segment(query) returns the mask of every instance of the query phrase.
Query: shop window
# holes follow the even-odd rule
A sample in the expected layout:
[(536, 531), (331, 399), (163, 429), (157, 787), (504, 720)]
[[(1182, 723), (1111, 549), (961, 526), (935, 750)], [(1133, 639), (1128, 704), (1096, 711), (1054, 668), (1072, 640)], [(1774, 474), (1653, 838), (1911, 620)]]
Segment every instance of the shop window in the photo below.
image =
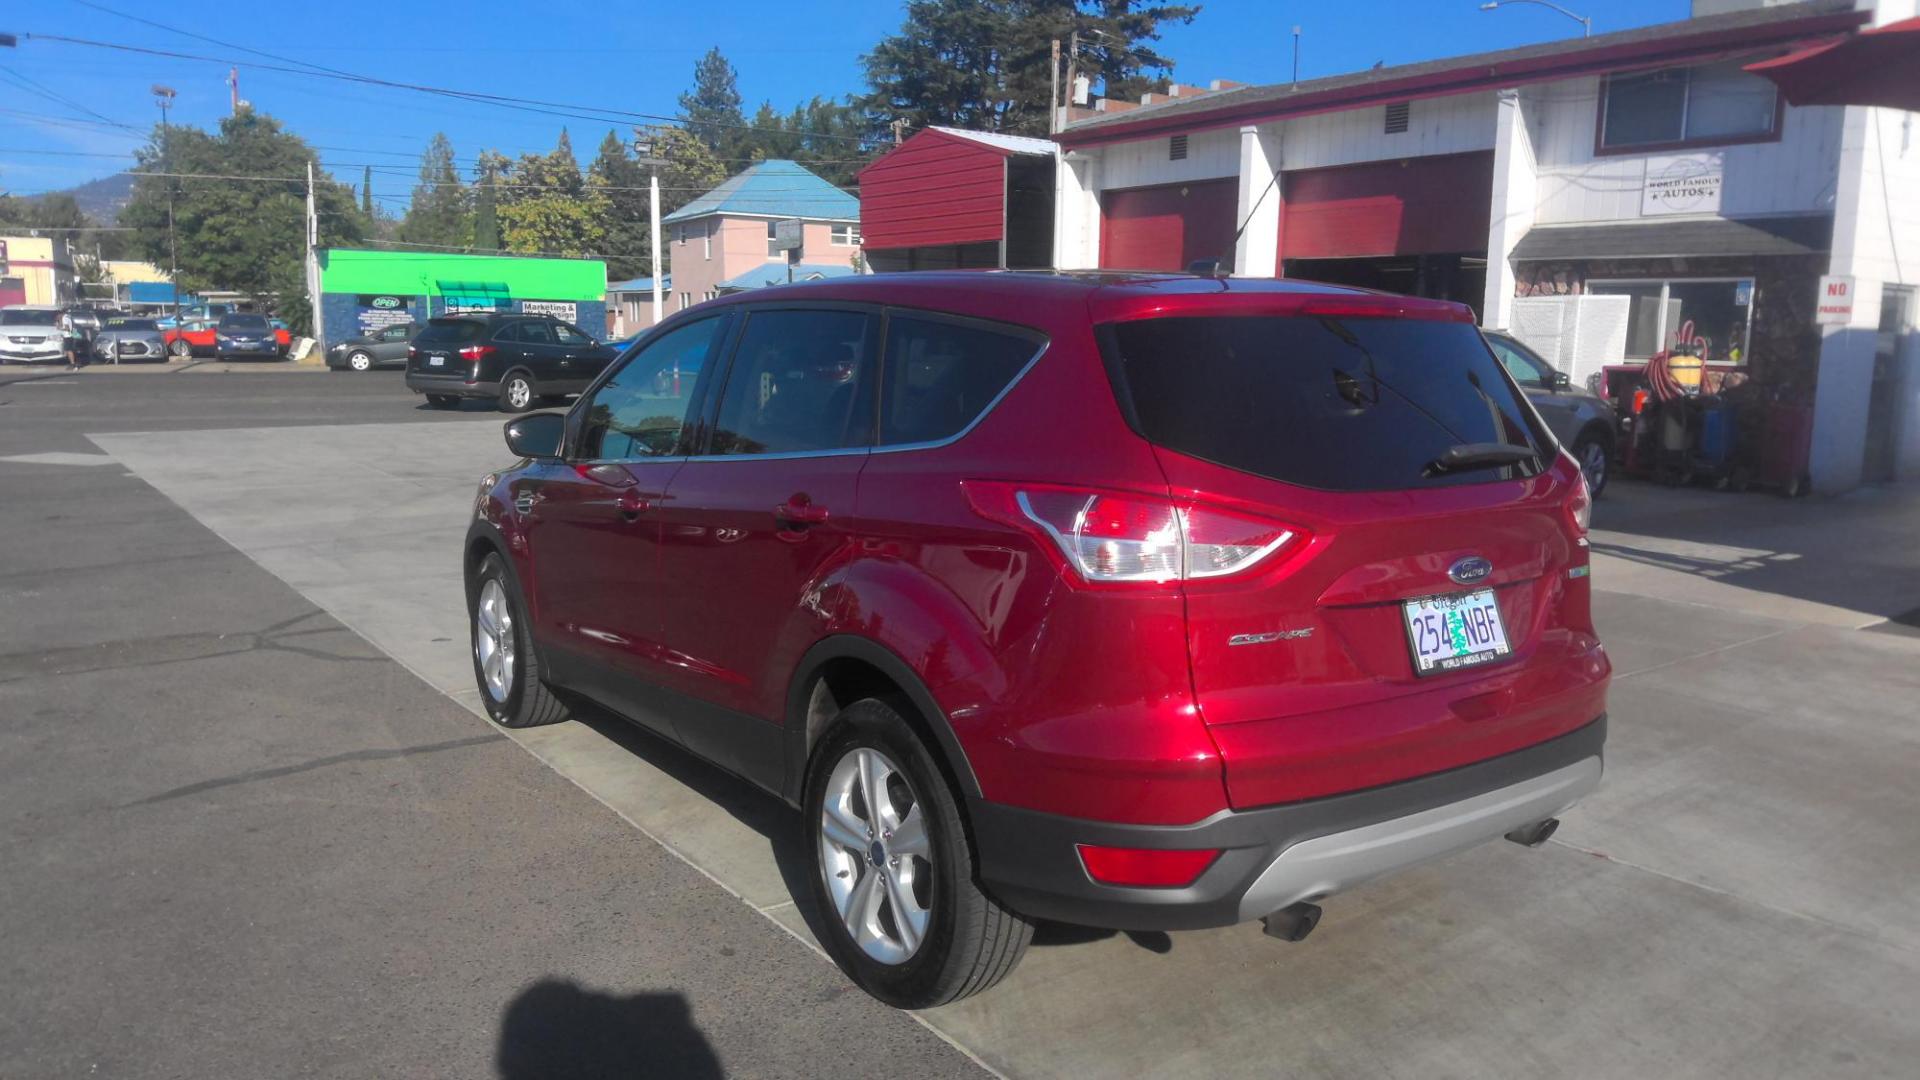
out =
[(1777, 136), (1778, 104), (1773, 82), (1742, 70), (1746, 59), (1692, 68), (1680, 68), (1608, 77), (1602, 97), (1600, 150), (1615, 150), (1701, 143), (1755, 141)]
[(1701, 280), (1684, 279), (1588, 282), (1588, 292), (1597, 295), (1623, 295), (1631, 298), (1626, 354), (1630, 359), (1645, 359), (1659, 351), (1682, 347), (1710, 362), (1743, 363), (1747, 360), (1755, 284), (1751, 278)]

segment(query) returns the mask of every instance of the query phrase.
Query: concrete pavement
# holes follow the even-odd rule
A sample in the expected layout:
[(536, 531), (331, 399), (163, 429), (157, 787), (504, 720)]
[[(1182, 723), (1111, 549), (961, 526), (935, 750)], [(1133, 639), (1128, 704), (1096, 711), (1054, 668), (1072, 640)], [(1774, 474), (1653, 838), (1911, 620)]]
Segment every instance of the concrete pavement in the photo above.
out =
[[(1618, 665), (1608, 780), (1543, 850), (1493, 846), (1334, 899), (1314, 939), (1292, 948), (1265, 941), (1254, 926), (1176, 935), (1104, 935), (1049, 927), (1013, 979), (989, 995), (926, 1015), (927, 1021), (1008, 1075), (1356, 1075), (1591, 1076), (1904, 1075), (1920, 1051), (1920, 921), (1904, 901), (1920, 884), (1912, 701), (1920, 678), (1920, 638), (1859, 628), (1920, 606), (1920, 557), (1900, 545), (1920, 527), (1920, 496), (1908, 489), (1819, 502), (1617, 486), (1596, 513), (1596, 611)], [(455, 549), (477, 476), (505, 459), (496, 422), (100, 436), (93, 441), (251, 557), (457, 701), (474, 702), (452, 557)], [(606, 718), (514, 735), (520, 745), (805, 940), (804, 913), (794, 907), (791, 819), (776, 805), (695, 760)]]

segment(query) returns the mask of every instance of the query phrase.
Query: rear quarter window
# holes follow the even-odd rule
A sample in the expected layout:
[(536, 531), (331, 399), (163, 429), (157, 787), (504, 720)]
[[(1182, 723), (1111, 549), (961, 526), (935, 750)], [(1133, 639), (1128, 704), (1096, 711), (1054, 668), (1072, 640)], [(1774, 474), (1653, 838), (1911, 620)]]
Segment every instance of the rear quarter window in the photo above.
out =
[[(1330, 491), (1379, 491), (1486, 482), (1537, 471), (1550, 454), (1551, 440), (1535, 428), (1534, 415), (1472, 326), (1460, 323), (1390, 318), (1237, 316), (1162, 318), (1111, 324), (1101, 330), (1116, 393), (1143, 437), (1166, 449), (1286, 483)], [(1435, 473), (1428, 466), (1453, 445), (1500, 442), (1533, 449), (1541, 458), (1534, 464)]]
[(889, 317), (885, 347), (880, 446), (934, 442), (953, 437), (973, 423), (1025, 369), (1042, 347), (1039, 338), (982, 327), (896, 314)]

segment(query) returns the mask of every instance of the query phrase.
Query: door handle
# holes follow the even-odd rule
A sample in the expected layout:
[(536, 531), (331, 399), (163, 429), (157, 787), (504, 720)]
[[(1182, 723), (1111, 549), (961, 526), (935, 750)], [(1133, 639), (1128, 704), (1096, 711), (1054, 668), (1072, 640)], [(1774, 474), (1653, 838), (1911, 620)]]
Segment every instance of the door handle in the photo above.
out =
[(652, 508), (653, 503), (652, 499), (636, 490), (630, 489), (621, 494), (615, 501), (616, 508), (621, 517), (630, 522), (636, 520), (644, 513)]
[(773, 516), (785, 525), (802, 528), (823, 523), (831, 516), (827, 507), (806, 500), (804, 496), (796, 496), (773, 508)]

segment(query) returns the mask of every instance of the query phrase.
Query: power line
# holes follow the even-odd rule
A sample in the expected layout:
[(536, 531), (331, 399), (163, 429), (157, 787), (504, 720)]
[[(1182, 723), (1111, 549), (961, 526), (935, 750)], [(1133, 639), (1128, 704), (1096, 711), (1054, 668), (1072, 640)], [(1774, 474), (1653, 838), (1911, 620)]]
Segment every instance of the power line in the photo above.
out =
[(4, 76), (8, 81), (36, 95), (92, 117), (97, 121), (113, 127), (129, 130), (138, 130), (131, 126), (115, 120), (48, 88), (20, 72), (9, 69), (0, 68), (0, 76)]

